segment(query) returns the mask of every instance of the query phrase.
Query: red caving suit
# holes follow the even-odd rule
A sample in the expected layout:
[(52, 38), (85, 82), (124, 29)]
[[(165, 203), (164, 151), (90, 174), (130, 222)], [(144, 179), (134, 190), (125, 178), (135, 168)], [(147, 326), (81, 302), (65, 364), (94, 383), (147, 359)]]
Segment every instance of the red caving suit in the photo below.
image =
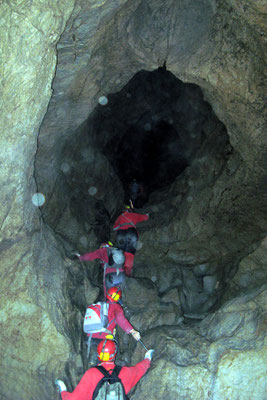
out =
[[(112, 335), (117, 323), (128, 335), (133, 328), (133, 327), (124, 315), (123, 309), (121, 305), (117, 303), (110, 303), (109, 301), (108, 320), (110, 324), (107, 328), (110, 332)], [(106, 339), (107, 332), (102, 332), (98, 333), (93, 333), (92, 338), (102, 339)]]
[[(145, 221), (149, 219), (149, 216), (146, 214), (141, 214), (125, 211), (117, 218), (113, 226), (113, 231), (126, 230), (131, 228), (135, 228), (137, 239), (138, 237), (138, 233), (136, 229), (136, 225), (141, 222)], [(127, 275), (130, 276), (133, 267), (134, 261), (134, 254), (130, 253), (132, 252), (124, 251), (125, 257), (125, 272), (127, 269)]]
[[(66, 391), (62, 391), (61, 395), (63, 400), (92, 400), (93, 394), (96, 387), (98, 383), (103, 377), (100, 371), (95, 368), (91, 368), (86, 371), (81, 380), (75, 389), (72, 393)], [(130, 367), (123, 366), (119, 374), (119, 378), (120, 378), (125, 389), (126, 394), (128, 394), (132, 388), (133, 388), (146, 372), (150, 366), (151, 363), (149, 359), (145, 359), (134, 366)], [(111, 361), (109, 362), (103, 362), (99, 364), (111, 373), (115, 367), (115, 363)]]
[(149, 216), (146, 214), (141, 214), (125, 211), (117, 218), (113, 226), (113, 230), (118, 230), (118, 229), (122, 230), (132, 228), (136, 228), (137, 223), (139, 223), (145, 221), (149, 219)]
[[(109, 262), (108, 255), (108, 249), (105, 247), (89, 253), (84, 254), (78, 258), (82, 261), (91, 261), (97, 259), (98, 259), (102, 260), (103, 264), (102, 263), (103, 268), (105, 264)], [(131, 267), (128, 266), (129, 263), (127, 262), (129, 257), (129, 253), (126, 252), (124, 255), (125, 255), (125, 260), (124, 269), (119, 269), (120, 272), (125, 271), (126, 276), (130, 276), (131, 271)], [(118, 271), (114, 268), (110, 267), (106, 268), (106, 274)]]

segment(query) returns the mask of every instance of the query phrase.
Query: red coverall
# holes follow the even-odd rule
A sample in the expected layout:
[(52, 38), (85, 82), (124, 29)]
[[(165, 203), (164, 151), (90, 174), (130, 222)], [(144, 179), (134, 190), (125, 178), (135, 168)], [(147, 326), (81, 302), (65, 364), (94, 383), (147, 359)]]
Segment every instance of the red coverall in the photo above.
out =
[[(103, 261), (103, 262), (102, 266), (109, 261), (108, 256), (108, 251), (106, 247), (94, 251), (78, 257), (82, 261), (91, 261), (97, 259), (99, 259)], [(125, 260), (124, 269), (119, 269), (120, 272), (125, 271), (126, 276), (130, 276), (131, 270), (131, 268), (129, 271), (129, 268), (127, 264), (127, 255), (130, 254), (126, 252), (125, 255)], [(106, 268), (106, 273), (117, 272), (116, 268), (115, 268), (110, 267)]]
[[(108, 321), (112, 323), (106, 328), (111, 332), (112, 335), (117, 323), (128, 335), (133, 328), (133, 327), (124, 315), (123, 309), (120, 304), (116, 303), (109, 303), (108, 317)], [(101, 332), (97, 333), (93, 333), (92, 338), (102, 339), (106, 339), (107, 332)]]
[[(117, 218), (113, 226), (113, 230), (115, 231), (120, 230), (125, 230), (130, 228), (134, 228), (136, 229), (136, 224), (149, 219), (149, 216), (146, 214), (141, 214), (125, 211)], [(125, 272), (127, 268), (127, 272), (128, 271), (127, 275), (130, 276), (134, 261), (134, 254), (125, 251), (124, 253), (125, 257)], [(136, 231), (138, 237), (138, 233), (137, 230)]]
[(146, 214), (141, 214), (125, 211), (117, 218), (114, 224), (113, 229), (114, 230), (120, 229), (121, 230), (132, 228), (136, 228), (136, 224), (149, 219), (149, 216)]
[[(66, 391), (62, 391), (61, 395), (63, 400), (92, 400), (93, 394), (96, 387), (99, 381), (103, 378), (103, 374), (95, 368), (91, 368), (86, 371), (81, 380), (75, 389), (72, 393)], [(151, 363), (149, 359), (145, 359), (134, 366), (130, 367), (123, 366), (119, 374), (119, 376), (125, 389), (126, 394), (128, 394), (146, 372), (150, 366)], [(111, 374), (115, 366), (115, 362), (103, 362), (98, 365), (103, 366)]]

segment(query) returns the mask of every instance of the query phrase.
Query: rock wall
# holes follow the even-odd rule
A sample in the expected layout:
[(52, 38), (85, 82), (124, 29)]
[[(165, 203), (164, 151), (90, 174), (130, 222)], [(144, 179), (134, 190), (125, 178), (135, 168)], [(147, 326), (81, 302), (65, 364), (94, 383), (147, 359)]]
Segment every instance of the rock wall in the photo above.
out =
[[(265, 4), (261, 1), (205, 1), (200, 5), (192, 1), (160, 2), (130, 1), (64, 1), (50, 2), (33, 0), (2, 3), (0, 9), (0, 34), (2, 46), (1, 85), (1, 206), (1, 333), (1, 398), (10, 400), (56, 398), (52, 382), (55, 377), (64, 378), (69, 388), (76, 383), (83, 372), (84, 362), (81, 352), (81, 311), (97, 297), (99, 290), (86, 279), (89, 271), (65, 258), (66, 243), (62, 237), (64, 227), (70, 232), (66, 239), (73, 245), (90, 231), (82, 246), (94, 248), (99, 233), (79, 224), (72, 214), (69, 202), (57, 234), (45, 224), (42, 216), (49, 208), (42, 210), (32, 204), (31, 197), (38, 189), (45, 194), (47, 201), (52, 198), (65, 153), (65, 146), (92, 111), (99, 97), (120, 90), (139, 69), (153, 70), (167, 61), (167, 68), (183, 81), (198, 84), (215, 112), (226, 126), (235, 153), (214, 185), (201, 191), (200, 199), (187, 206), (180, 207), (180, 187), (184, 188), (187, 200), (194, 188), (187, 188), (186, 173), (170, 188), (175, 218), (170, 223), (170, 211), (165, 214), (167, 223), (159, 228), (152, 219), (149, 232), (142, 232), (144, 244), (136, 260), (136, 277), (149, 279), (147, 285), (140, 281), (143, 292), (150, 291), (145, 298), (155, 297), (153, 312), (147, 316), (148, 325), (143, 331), (146, 344), (157, 348), (153, 366), (131, 397), (137, 399), (146, 396), (177, 398), (250, 399), (256, 394), (257, 399), (264, 399), (263, 367), (266, 351), (263, 345), (265, 298), (263, 288), (253, 289), (237, 276), (238, 293), (242, 286), (249, 292), (229, 301), (220, 310), (205, 318), (199, 326), (181, 325), (180, 302), (177, 289), (184, 277), (174, 272), (178, 265), (200, 268), (204, 263), (209, 267), (222, 255), (223, 263), (238, 260), (253, 251), (266, 230), (264, 186), (266, 147), (264, 125), (263, 78), (264, 74)], [(247, 262), (251, 270), (260, 270), (262, 261), (252, 257), (241, 262), (240, 275)], [(50, 204), (62, 205), (69, 181), (65, 180), (63, 189)], [(144, 326), (138, 308), (129, 311), (136, 326)], [(114, 199), (107, 206), (108, 220), (120, 203)], [(209, 200), (204, 220), (200, 213), (203, 199)], [(161, 212), (158, 205), (161, 193), (156, 193), (153, 212)], [(142, 268), (145, 262), (153, 266), (154, 258), (158, 260), (155, 271)], [(130, 362), (136, 362), (142, 355), (137, 348), (133, 358)], [(170, 387), (170, 376), (177, 384), (176, 388)], [(172, 289), (175, 302), (167, 301)], [(163, 231), (167, 246), (160, 240)], [(166, 268), (168, 279), (160, 270)], [(116, 187), (121, 194), (119, 180)], [(51, 225), (58, 218), (54, 214)], [(177, 284), (171, 286), (174, 276)], [(103, 158), (101, 165), (107, 165)], [(234, 291), (228, 294), (230, 300)]]
[[(244, 8), (234, 2), (206, 1), (197, 6), (194, 2), (170, 2), (169, 7), (162, 7), (161, 1), (155, 0), (149, 5), (141, 1), (120, 3), (116, 10), (113, 1), (107, 9), (102, 3), (90, 14), (88, 2), (79, 1), (58, 46), (58, 56), (59, 62), (54, 83), (54, 95), (41, 128), (37, 161), (37, 176), (40, 187), (50, 197), (60, 170), (62, 147), (85, 119), (90, 115), (100, 96), (117, 91), (140, 69), (152, 70), (166, 62), (167, 68), (185, 82), (193, 82), (200, 86), (216, 114), (226, 126), (233, 152), (227, 159), (227, 166), (219, 174), (215, 154), (211, 169), (209, 156), (206, 163), (200, 159), (198, 164), (188, 170), (183, 181), (179, 178), (171, 193), (175, 210), (171, 231), (173, 239), (178, 243), (182, 238), (182, 243), (173, 246), (173, 252), (181, 254), (196, 245), (196, 253), (201, 247), (205, 255), (192, 257), (199, 263), (214, 261), (213, 249), (227, 260), (250, 251), (246, 244), (260, 241), (263, 237), (266, 227), (265, 217), (266, 205), (264, 190), (266, 145), (264, 137), (264, 88), (263, 81), (264, 61), (263, 44), (264, 36), (261, 30), (253, 30), (257, 14), (261, 20), (263, 11), (261, 5), (248, 2)], [(194, 176), (198, 168), (204, 181), (208, 170), (210, 185), (215, 173), (217, 180), (212, 182), (213, 187), (199, 187)], [(215, 146), (218, 132), (207, 127), (211, 145)], [(187, 202), (179, 190), (181, 186), (192, 203)], [(164, 210), (166, 219), (170, 218), (168, 210)], [(113, 215), (114, 205), (107, 212)], [(152, 235), (161, 235), (158, 228)], [(179, 209), (183, 209), (183, 215), (179, 216)], [(192, 187), (185, 187), (190, 180)], [(59, 125), (62, 133), (57, 135)]]
[[(1, 183), (1, 209), (0, 213), (1, 227), (1, 343), (1, 373), (0, 396), (4, 399), (38, 398), (51, 399), (52, 393), (51, 378), (55, 369), (61, 368), (69, 357), (71, 345), (63, 334), (63, 329), (57, 330), (55, 320), (62, 321), (62, 311), (65, 307), (61, 280), (54, 285), (53, 271), (56, 267), (62, 272), (63, 262), (54, 246), (53, 238), (45, 235), (45, 228), (43, 228), (39, 209), (32, 204), (31, 197), (36, 191), (34, 176), (34, 165), (39, 127), (47, 108), (52, 92), (51, 85), (56, 66), (56, 44), (73, 9), (74, 1), (52, 3), (38, 1), (2, 2), (0, 9), (0, 30), (2, 58), (1, 69), (1, 167), (0, 175)], [(54, 300), (59, 297), (63, 309), (59, 309), (59, 303)], [(50, 251), (44, 251), (46, 239)], [(45, 273), (47, 278), (45, 283), (43, 279)]]
[[(236, 400), (246, 400), (255, 398), (264, 399), (265, 393), (264, 377), (266, 373), (266, 347), (264, 341), (266, 321), (264, 316), (266, 305), (266, 288), (262, 288), (226, 303), (219, 311), (203, 320), (200, 325), (193, 328), (172, 326), (153, 329), (144, 338), (149, 347), (154, 347), (158, 349), (153, 365), (138, 387), (131, 399), (138, 399), (145, 396), (149, 398), (158, 399), (166, 398), (175, 399), (212, 399), (216, 400), (230, 398)], [(140, 359), (141, 350), (137, 347), (133, 360)]]

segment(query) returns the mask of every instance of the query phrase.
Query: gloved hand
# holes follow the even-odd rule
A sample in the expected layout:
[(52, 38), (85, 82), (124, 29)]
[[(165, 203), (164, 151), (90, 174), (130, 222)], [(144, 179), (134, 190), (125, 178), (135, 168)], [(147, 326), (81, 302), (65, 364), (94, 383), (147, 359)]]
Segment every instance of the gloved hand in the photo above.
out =
[(145, 354), (145, 358), (144, 356), (145, 360), (146, 358), (150, 360), (151, 360), (154, 352), (154, 349), (152, 349), (148, 350)]
[(67, 253), (66, 255), (69, 259), (74, 260), (75, 260), (81, 255), (78, 253)]
[(130, 332), (135, 340), (138, 341), (141, 339), (140, 333), (137, 331), (133, 329), (130, 331)]
[(57, 380), (59, 379), (55, 380), (55, 385), (58, 386), (60, 393), (63, 391), (66, 391), (67, 389), (65, 383), (61, 380)]

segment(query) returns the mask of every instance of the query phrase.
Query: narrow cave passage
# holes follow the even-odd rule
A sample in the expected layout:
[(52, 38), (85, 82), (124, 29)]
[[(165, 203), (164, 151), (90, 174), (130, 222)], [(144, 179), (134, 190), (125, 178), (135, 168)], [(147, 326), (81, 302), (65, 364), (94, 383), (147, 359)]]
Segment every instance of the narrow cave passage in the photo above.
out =
[[(62, 232), (65, 237), (74, 235), (63, 233), (67, 217), (62, 209), (56, 215), (55, 204), (69, 203), (69, 212), (80, 226), (74, 229), (88, 233), (92, 228), (99, 242), (110, 239), (110, 226), (123, 202), (129, 202), (129, 184), (134, 178), (143, 184), (144, 193), (135, 206), (142, 207), (153, 204), (150, 196), (155, 193), (157, 203), (161, 201), (157, 194), (159, 190), (168, 190), (179, 176), (183, 176), (190, 186), (195, 180), (194, 191), (203, 186), (213, 184), (223, 169), (231, 150), (226, 129), (213, 112), (210, 106), (203, 98), (202, 90), (196, 85), (183, 83), (163, 67), (151, 72), (139, 71), (120, 92), (106, 95), (106, 105), (99, 104), (88, 118), (68, 141), (61, 153), (61, 158), (58, 184), (51, 200), (44, 208), (44, 216), (58, 232)], [(205, 174), (205, 179), (199, 177), (202, 168), (210, 168)], [(209, 166), (216, 158), (216, 173)], [(191, 178), (183, 172), (191, 166)], [(86, 245), (87, 241), (82, 233), (81, 243)]]
[[(212, 221), (206, 222), (205, 218), (213, 188), (231, 159), (229, 175), (238, 167), (240, 160), (230, 144), (226, 129), (203, 98), (202, 91), (198, 86), (181, 82), (170, 72), (162, 68), (151, 72), (139, 71), (119, 93), (106, 94), (107, 104), (99, 105), (69, 140), (61, 154), (58, 184), (54, 193), (44, 210), (44, 217), (50, 224), (62, 243), (67, 256), (75, 250), (81, 254), (96, 249), (100, 243), (114, 238), (111, 226), (121, 210), (123, 202), (128, 202), (128, 184), (135, 178), (143, 183), (146, 195), (137, 205), (141, 212), (152, 211), (154, 217), (141, 232), (142, 242), (134, 266), (133, 276), (128, 279), (124, 298), (127, 314), (136, 329), (141, 331), (146, 338), (150, 331), (156, 334), (166, 327), (174, 327), (173, 335), (187, 331), (220, 307), (229, 281), (236, 271), (240, 258), (237, 242), (232, 253), (223, 260), (213, 241), (209, 242), (209, 230), (213, 231)], [(87, 305), (102, 298), (103, 273), (98, 264), (90, 266), (70, 265), (66, 288), (72, 306), (83, 315)], [(71, 321), (70, 337), (82, 360), (79, 371), (80, 376), (87, 367), (86, 346), (83, 332), (78, 329), (79, 323)], [(124, 363), (129, 361), (136, 347), (120, 330), (118, 334), (120, 345), (119, 361)], [(204, 220), (206, 224), (204, 233), (197, 229)], [(66, 369), (70, 381), (75, 372)], [(217, 238), (216, 234), (212, 236), (216, 244)], [(176, 226), (171, 224), (175, 216)]]
[[(172, 289), (182, 288), (180, 295), (185, 313), (203, 316), (205, 312), (216, 307), (225, 287), (225, 280), (236, 261), (231, 259), (225, 266), (220, 260), (204, 263), (210, 256), (203, 255), (206, 244), (199, 246), (197, 237), (185, 255), (179, 248), (192, 234), (190, 224), (194, 225), (196, 216), (201, 215), (201, 221), (205, 219), (200, 208), (196, 210), (193, 222), (187, 220), (191, 205), (198, 207), (200, 192), (202, 197), (202, 206), (204, 210), (208, 207), (209, 193), (224, 169), (233, 151), (224, 125), (219, 121), (208, 103), (204, 101), (201, 89), (193, 84), (185, 84), (163, 67), (151, 72), (140, 70), (120, 92), (106, 95), (104, 105), (99, 104), (89, 118), (84, 122), (67, 143), (61, 155), (59, 184), (52, 199), (56, 207), (48, 205), (44, 212), (45, 218), (50, 219), (54, 231), (63, 239), (65, 250), (70, 251), (77, 250), (81, 253), (88, 251), (88, 247), (95, 248), (102, 242), (112, 239), (112, 224), (120, 212), (124, 202), (128, 202), (128, 185), (134, 177), (144, 184), (146, 194), (137, 205), (141, 212), (154, 209), (154, 218), (145, 230), (159, 230), (157, 251), (167, 252), (173, 241), (169, 234), (164, 238), (163, 228), (172, 221), (174, 214), (179, 220), (179, 232), (174, 259), (170, 259), (162, 269), (172, 270), (172, 274), (167, 274), (162, 282), (157, 282), (158, 278), (150, 274), (149, 279), (156, 283), (158, 294), (162, 297)], [(94, 273), (88, 273), (88, 278), (101, 285), (101, 274), (97, 266)], [(152, 256), (150, 247), (143, 261), (145, 265)], [(63, 209), (57, 206), (65, 201)], [(76, 304), (83, 303), (78, 297)], [(212, 248), (210, 253), (214, 257)]]
[[(207, 208), (210, 191), (224, 169), (232, 151), (226, 130), (203, 97), (201, 89), (196, 84), (185, 84), (163, 67), (151, 72), (139, 71), (120, 92), (106, 95), (105, 105), (98, 104), (93, 112), (68, 141), (60, 155), (58, 178), (53, 194), (43, 209), (44, 219), (51, 227), (63, 245), (66, 255), (77, 250), (80, 254), (97, 249), (102, 242), (115, 239), (112, 230), (113, 222), (121, 211), (123, 203), (129, 201), (128, 192), (129, 183), (135, 178), (144, 183), (145, 195), (137, 205), (140, 212), (152, 211), (153, 217), (143, 230), (143, 246), (135, 265), (134, 274), (141, 279), (148, 279), (148, 289), (153, 285), (159, 304), (174, 289), (179, 311), (168, 314), (173, 322), (183, 314), (202, 319), (206, 313), (217, 307), (225, 289), (225, 281), (236, 262), (231, 257), (225, 266), (211, 249), (206, 251), (206, 243), (199, 245), (199, 240), (190, 225), (194, 225), (197, 217), (203, 219), (201, 208), (194, 209), (191, 223), (191, 206)], [(83, 272), (70, 270), (68, 291), (72, 304), (83, 313), (88, 301), (83, 286), (84, 279), (88, 280), (94, 289), (101, 288), (102, 272), (96, 264), (94, 268), (84, 268)], [(165, 229), (171, 224), (174, 216), (179, 222), (175, 249), (169, 251), (175, 240)], [(175, 253), (162, 264), (158, 259), (158, 255)], [(141, 281), (142, 290), (146, 293), (147, 281)], [(127, 301), (129, 306), (133, 300), (131, 292)], [(80, 283), (76, 285), (73, 280), (74, 275)], [(150, 235), (155, 239), (151, 248)], [(184, 250), (185, 241), (190, 248)], [(137, 305), (136, 317), (140, 314)], [(196, 239), (189, 242), (190, 236)], [(166, 322), (163, 317), (162, 324)]]

